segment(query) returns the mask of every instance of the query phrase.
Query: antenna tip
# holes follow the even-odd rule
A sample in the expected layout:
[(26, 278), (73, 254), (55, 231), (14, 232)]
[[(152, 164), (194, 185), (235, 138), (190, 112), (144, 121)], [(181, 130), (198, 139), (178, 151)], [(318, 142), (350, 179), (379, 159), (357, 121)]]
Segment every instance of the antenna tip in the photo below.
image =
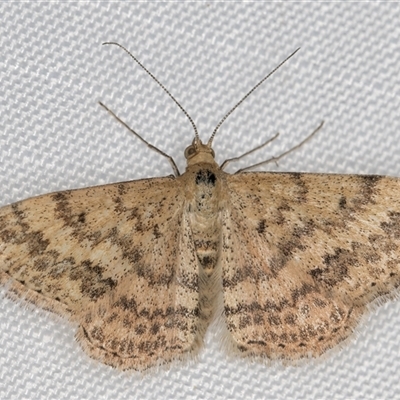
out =
[(114, 42), (103, 42), (102, 45), (116, 45), (122, 47), (124, 47), (119, 44), (120, 43)]

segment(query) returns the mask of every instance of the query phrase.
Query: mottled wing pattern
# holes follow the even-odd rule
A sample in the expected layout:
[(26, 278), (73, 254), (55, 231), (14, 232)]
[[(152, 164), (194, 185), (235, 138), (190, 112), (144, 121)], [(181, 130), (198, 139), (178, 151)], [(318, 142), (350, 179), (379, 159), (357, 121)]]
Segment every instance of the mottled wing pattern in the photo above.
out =
[(180, 183), (172, 177), (150, 179), (49, 194), (19, 202), (0, 209), (0, 275), (2, 283), (8, 285), (11, 294), (58, 313), (79, 324), (78, 339), (91, 356), (115, 367), (143, 369), (162, 361), (166, 362), (196, 350), (199, 344), (198, 325), (199, 302), (198, 283), (198, 268), (191, 231), (183, 212), (184, 200)]
[(224, 303), (227, 324), (234, 346), (243, 354), (263, 356), (273, 359), (293, 359), (319, 355), (347, 338), (353, 331), (370, 302), (378, 298), (384, 300), (394, 297), (400, 284), (400, 179), (391, 177), (292, 173), (247, 173), (226, 176), (230, 202), (224, 216), (221, 255)]

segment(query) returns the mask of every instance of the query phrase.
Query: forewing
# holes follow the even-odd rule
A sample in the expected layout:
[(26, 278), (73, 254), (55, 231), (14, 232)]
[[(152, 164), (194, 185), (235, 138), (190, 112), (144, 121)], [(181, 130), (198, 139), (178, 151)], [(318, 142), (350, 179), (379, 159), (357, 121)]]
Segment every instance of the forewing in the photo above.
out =
[(227, 176), (226, 180), (230, 199), (224, 219), (222, 252), (221, 259), (223, 272), (224, 306), (228, 329), (235, 347), (244, 354), (263, 356), (274, 359), (295, 359), (310, 356), (317, 356), (346, 339), (352, 332), (370, 303), (375, 299), (385, 300), (396, 296), (400, 280), (400, 180), (396, 178), (372, 176), (284, 173), (247, 173)]
[(8, 285), (11, 294), (67, 317), (80, 325), (77, 337), (91, 356), (116, 367), (143, 369), (163, 361), (168, 361), (195, 350), (198, 345), (198, 268), (190, 230), (183, 212), (184, 199), (178, 181), (173, 178), (156, 178), (49, 194), (19, 202), (0, 209), (0, 270), (2, 283)]

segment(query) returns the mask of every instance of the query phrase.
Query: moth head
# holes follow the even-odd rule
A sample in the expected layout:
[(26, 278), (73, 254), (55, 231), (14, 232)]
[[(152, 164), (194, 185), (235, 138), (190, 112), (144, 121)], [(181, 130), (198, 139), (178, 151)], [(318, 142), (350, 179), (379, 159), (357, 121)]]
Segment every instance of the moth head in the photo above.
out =
[(195, 138), (190, 146), (187, 147), (184, 154), (186, 159), (188, 160), (192, 159), (196, 156), (201, 154), (202, 155), (211, 155), (212, 159), (216, 158), (215, 157), (215, 154), (213, 149), (212, 149), (210, 144), (203, 144), (199, 139)]

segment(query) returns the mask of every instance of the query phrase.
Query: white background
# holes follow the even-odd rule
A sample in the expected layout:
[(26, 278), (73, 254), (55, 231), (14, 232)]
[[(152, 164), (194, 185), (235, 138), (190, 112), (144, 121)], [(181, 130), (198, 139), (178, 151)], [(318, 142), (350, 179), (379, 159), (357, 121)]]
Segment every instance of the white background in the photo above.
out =
[[(300, 45), (301, 51), (260, 88), (225, 122), (216, 138), (214, 149), (220, 162), (253, 147), (279, 131), (282, 135), (273, 145), (239, 164), (238, 168), (280, 153), (300, 141), (325, 119), (325, 126), (312, 141), (281, 161), (278, 167), (270, 165), (268, 170), (400, 175), (400, 8), (397, 4), (229, 3), (100, 3), (1, 3), (0, 8), (0, 201), (2, 205), (46, 192), (171, 174), (168, 162), (146, 148), (98, 105), (99, 99), (114, 110), (149, 141), (174, 157), (180, 169), (184, 170), (183, 150), (192, 141), (193, 133), (186, 118), (162, 90), (119, 48), (100, 45), (105, 41), (118, 41), (139, 58), (170, 90), (195, 120), (204, 142), (224, 114), (260, 79)], [(280, 367), (229, 359), (222, 351), (213, 326), (208, 333), (203, 351), (196, 361), (143, 377), (130, 373), (122, 373), (89, 359), (74, 340), (74, 329), (65, 322), (40, 311), (26, 309), (5, 298), (0, 298), (0, 398), (193, 399), (359, 399), (400, 398), (400, 302), (387, 304), (371, 315), (355, 340), (344, 351), (331, 353), (327, 359), (298, 367)]]

